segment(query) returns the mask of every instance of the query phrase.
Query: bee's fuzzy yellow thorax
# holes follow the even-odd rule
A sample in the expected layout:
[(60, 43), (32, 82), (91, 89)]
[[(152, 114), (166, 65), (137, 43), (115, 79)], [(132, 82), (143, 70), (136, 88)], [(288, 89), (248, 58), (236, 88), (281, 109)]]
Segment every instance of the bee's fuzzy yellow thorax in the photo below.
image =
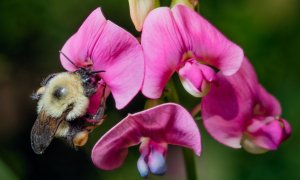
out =
[[(82, 85), (80, 74), (64, 72), (66, 73), (61, 73), (57, 75), (50, 80), (46, 86), (45, 91), (38, 103), (38, 112), (40, 112), (43, 108), (46, 112), (46, 114), (52, 117), (59, 117), (66, 111), (70, 108), (70, 112), (67, 115), (66, 119), (74, 119), (85, 114), (88, 106), (89, 101), (84, 92), (84, 88)], [(61, 98), (55, 97), (54, 92), (59, 88), (64, 88), (66, 95)]]

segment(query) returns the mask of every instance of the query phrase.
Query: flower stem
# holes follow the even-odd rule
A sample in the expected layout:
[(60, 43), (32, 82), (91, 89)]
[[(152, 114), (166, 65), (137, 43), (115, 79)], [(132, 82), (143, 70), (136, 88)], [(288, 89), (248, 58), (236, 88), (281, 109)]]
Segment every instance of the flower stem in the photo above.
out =
[[(195, 163), (194, 155), (193, 151), (189, 150), (190, 149), (183, 148), (183, 154), (185, 166), (187, 177), (188, 180), (196, 180), (197, 178)], [(176, 89), (176, 87), (173, 79), (171, 78), (168, 83), (167, 86), (167, 91), (166, 96), (167, 100), (172, 102), (179, 103), (180, 103), (180, 99)], [(194, 108), (193, 116), (194, 118), (200, 111), (200, 107), (199, 105)]]
[(188, 180), (196, 180), (197, 178), (195, 163), (194, 154), (191, 150), (187, 149), (183, 149), (183, 153), (184, 157), (185, 165), (187, 177)]

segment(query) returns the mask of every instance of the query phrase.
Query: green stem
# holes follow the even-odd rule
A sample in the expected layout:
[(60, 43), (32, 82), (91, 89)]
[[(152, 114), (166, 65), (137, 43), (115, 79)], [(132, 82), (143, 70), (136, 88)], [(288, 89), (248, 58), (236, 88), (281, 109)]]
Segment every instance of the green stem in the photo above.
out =
[(185, 164), (187, 177), (188, 180), (196, 180), (197, 178), (195, 163), (194, 154), (191, 150), (185, 148), (184, 150), (183, 148), (183, 152)]
[[(188, 180), (196, 180), (197, 178), (195, 163), (194, 155), (193, 151), (189, 150), (190, 149), (183, 148), (183, 154), (185, 165), (187, 177)], [(167, 85), (167, 92), (166, 97), (168, 100), (169, 101), (177, 103), (180, 103), (179, 97), (177, 92), (176, 87), (173, 81), (173, 79), (170, 79)], [(193, 114), (193, 117), (200, 112), (198, 110), (194, 116)]]

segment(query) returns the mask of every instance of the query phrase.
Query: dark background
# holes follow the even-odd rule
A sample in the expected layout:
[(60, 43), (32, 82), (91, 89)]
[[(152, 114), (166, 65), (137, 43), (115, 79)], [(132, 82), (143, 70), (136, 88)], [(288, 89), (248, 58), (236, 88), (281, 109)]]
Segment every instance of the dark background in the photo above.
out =
[[(100, 5), (106, 18), (138, 36), (130, 20), (127, 0), (51, 0), (47, 1), (37, 0), (0, 0), (0, 180), (25, 179), (140, 179), (136, 167), (136, 162), (139, 155), (137, 147), (131, 148), (125, 164), (120, 168), (114, 171), (102, 171), (94, 167), (90, 159), (90, 151), (97, 140), (105, 132), (129, 112), (136, 112), (143, 109), (145, 98), (141, 95), (137, 96), (127, 108), (119, 112), (115, 109), (113, 98), (108, 98), (108, 120), (91, 135), (87, 145), (82, 149), (75, 151), (62, 142), (57, 140), (52, 143), (44, 155), (35, 155), (30, 146), (30, 130), (36, 117), (36, 103), (30, 100), (29, 95), (38, 88), (40, 81), (50, 73), (63, 71), (58, 58), (58, 51), (66, 41), (78, 28), (91, 11)], [(300, 179), (300, 147), (299, 143), (300, 91), (300, 0), (246, 0), (242, 1), (226, 0), (201, 0), (201, 14), (209, 20), (227, 36), (242, 47), (256, 69), (261, 83), (282, 102), (283, 116), (289, 121), (293, 129), (291, 138), (281, 146), (279, 150), (261, 155), (253, 155), (241, 150), (234, 150), (217, 143), (208, 135), (199, 121), (203, 140), (203, 152), (201, 157), (196, 157), (198, 177), (202, 180), (289, 180)], [(168, 156), (169, 170), (166, 176), (162, 178), (150, 177), (150, 179), (184, 179), (184, 169), (180, 149), (171, 147)], [(180, 96), (184, 105), (189, 108), (196, 104), (200, 101), (191, 97), (182, 89)], [(163, 4), (169, 3), (165, 0)]]

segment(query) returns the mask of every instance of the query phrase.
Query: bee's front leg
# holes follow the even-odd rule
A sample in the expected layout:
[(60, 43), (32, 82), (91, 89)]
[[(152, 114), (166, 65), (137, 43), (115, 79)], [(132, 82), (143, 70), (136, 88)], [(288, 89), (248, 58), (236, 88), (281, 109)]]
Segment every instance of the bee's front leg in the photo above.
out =
[(87, 119), (91, 122), (95, 122), (95, 124), (98, 124), (103, 121), (104, 118), (102, 117), (104, 117), (105, 107), (100, 105), (100, 106), (97, 111), (96, 114), (92, 115), (93, 114), (86, 114), (85, 117)]

